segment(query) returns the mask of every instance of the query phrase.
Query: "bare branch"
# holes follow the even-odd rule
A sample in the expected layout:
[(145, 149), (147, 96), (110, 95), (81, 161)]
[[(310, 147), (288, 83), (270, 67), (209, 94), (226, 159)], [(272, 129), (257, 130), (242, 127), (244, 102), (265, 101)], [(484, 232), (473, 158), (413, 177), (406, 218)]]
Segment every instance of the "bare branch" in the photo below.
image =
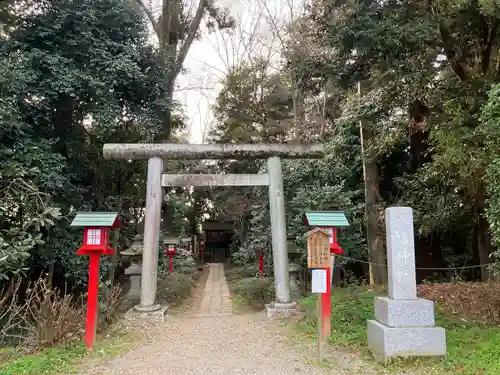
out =
[(181, 69), (182, 67), (188, 52), (194, 40), (203, 16), (206, 4), (206, 0), (200, 0), (195, 16), (192, 21), (189, 27), (188, 35), (187, 35), (186, 39), (180, 49), (177, 57), (175, 69), (177, 74)]
[(150, 22), (153, 29), (157, 35), (158, 36), (159, 29), (158, 28), (158, 23), (155, 19), (153, 14), (150, 10), (142, 0), (137, 0), (137, 2), (148, 18)]

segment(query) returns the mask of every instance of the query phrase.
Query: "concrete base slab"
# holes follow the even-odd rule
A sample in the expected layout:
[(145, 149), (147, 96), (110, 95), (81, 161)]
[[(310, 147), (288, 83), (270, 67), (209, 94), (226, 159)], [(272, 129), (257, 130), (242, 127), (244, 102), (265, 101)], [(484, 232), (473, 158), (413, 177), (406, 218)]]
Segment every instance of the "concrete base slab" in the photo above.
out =
[(375, 320), (368, 320), (368, 347), (378, 363), (386, 364), (395, 358), (400, 357), (407, 358), (423, 356), (428, 357), (442, 357), (446, 356), (446, 338), (445, 329), (438, 327), (403, 327), (395, 328), (389, 327)]
[(139, 305), (134, 306), (134, 310), (138, 312), (154, 312), (159, 310), (163, 307), (159, 304), (150, 305), (144, 306), (139, 304)]
[(395, 300), (388, 297), (377, 297), (375, 300), (375, 316), (376, 320), (390, 327), (432, 327), (435, 325), (434, 309), (434, 304), (432, 301), (424, 299), (404, 300)]
[(266, 310), (268, 318), (283, 318), (292, 316), (298, 313), (297, 303), (293, 302), (289, 303), (282, 303), (274, 302), (270, 304), (266, 304)]
[(197, 314), (193, 317), (197, 318), (212, 317), (229, 316), (233, 316), (233, 314), (231, 313), (222, 312), (220, 313), (207, 313), (203, 314), (203, 313)]
[(160, 309), (153, 311), (138, 311), (135, 307), (131, 309), (125, 313), (125, 319), (131, 321), (140, 320), (144, 320), (153, 322), (164, 323), (165, 321), (165, 316), (168, 310), (168, 306), (160, 306)]

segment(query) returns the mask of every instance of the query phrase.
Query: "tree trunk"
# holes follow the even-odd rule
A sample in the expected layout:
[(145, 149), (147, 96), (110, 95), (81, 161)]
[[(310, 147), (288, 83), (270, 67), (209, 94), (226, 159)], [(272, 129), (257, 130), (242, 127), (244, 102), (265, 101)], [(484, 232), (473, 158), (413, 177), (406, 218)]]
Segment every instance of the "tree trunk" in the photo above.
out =
[[(108, 302), (111, 297), (115, 279), (116, 268), (118, 264), (118, 254), (119, 242), (120, 228), (116, 228), (112, 230), (112, 239), (111, 243), (114, 253), (111, 257), (111, 266), (108, 275), (109, 290), (107, 290), (107, 294), (106, 299)], [(121, 211), (123, 203), (122, 204), (123, 200), (121, 195), (119, 195), (116, 205), (116, 210), (118, 213)]]
[[(167, 85), (167, 98), (168, 104), (166, 109), (164, 113), (163, 122), (163, 142), (169, 142), (171, 137), (172, 127), (172, 112), (171, 108), (173, 101), (175, 82), (176, 77), (171, 77)], [(164, 166), (165, 174), (167, 171)], [(168, 164), (165, 162), (165, 166)]]
[[(361, 148), (362, 152), (365, 198), (365, 209), (366, 231), (367, 242), (370, 265), (370, 284), (383, 285), (387, 285), (387, 270), (385, 266), (386, 262), (385, 245), (382, 233), (379, 231), (377, 205), (379, 201), (379, 182), (380, 178), (379, 169), (376, 160), (368, 160), (366, 157), (366, 151), (373, 140), (373, 133), (370, 128), (365, 122), (361, 120), (360, 123)], [(361, 81), (358, 84), (358, 91), (359, 99), (361, 99)]]
[(51, 259), (48, 269), (47, 278), (47, 283), (49, 288), (52, 289), (53, 287), (53, 282), (55, 270), (55, 261), (52, 256)]
[[(160, 140), (162, 142), (168, 143), (170, 140), (172, 129), (172, 113), (171, 106), (173, 102), (173, 94), (176, 76), (171, 76), (167, 84), (167, 98), (168, 103), (166, 108), (163, 114), (163, 132), (159, 134)], [(162, 214), (162, 221), (163, 227), (161, 231), (164, 234), (172, 234), (173, 214), (174, 216), (173, 210), (171, 206), (167, 200), (163, 206), (164, 208)], [(168, 174), (169, 164), (166, 160), (163, 164), (163, 173)]]
[[(52, 289), (53, 287), (53, 282), (55, 271), (55, 255), (54, 246), (52, 246), (52, 229), (47, 229), (46, 234), (46, 244), (48, 244), (47, 253), (47, 258), (49, 261), (48, 269), (46, 279), (48, 288)], [(48, 200), (46, 200), (46, 203), (48, 203)]]
[(367, 242), (370, 264), (370, 284), (383, 285), (387, 285), (387, 277), (385, 243), (383, 236), (379, 229), (378, 214), (377, 207), (379, 192), (378, 188), (379, 178), (378, 165), (374, 162), (363, 162), (364, 166), (365, 204), (366, 232)]
[(174, 208), (170, 202), (166, 201), (163, 205), (162, 219), (161, 228), (161, 234), (164, 234), (173, 235), (173, 233)]
[[(479, 216), (477, 223), (476, 230), (477, 245), (480, 264), (486, 264), (490, 263), (491, 246), (490, 244), (488, 232), (488, 224), (482, 213)], [(489, 267), (485, 266), (486, 267), (481, 267), (481, 277), (482, 281), (489, 281), (490, 277), (490, 272)]]

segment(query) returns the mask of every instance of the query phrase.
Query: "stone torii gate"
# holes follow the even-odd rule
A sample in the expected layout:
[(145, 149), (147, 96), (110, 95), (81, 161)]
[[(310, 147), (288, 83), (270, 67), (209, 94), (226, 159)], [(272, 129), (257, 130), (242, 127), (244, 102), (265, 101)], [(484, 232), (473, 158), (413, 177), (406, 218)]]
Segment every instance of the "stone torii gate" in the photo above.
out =
[[(161, 306), (156, 303), (158, 256), (162, 202), (163, 198), (162, 186), (184, 186), (188, 185), (209, 186), (269, 186), (269, 193), (271, 224), (273, 259), (276, 299), (272, 307), (276, 309), (287, 309), (294, 306), (290, 296), (286, 227), (281, 158), (307, 159), (319, 159), (324, 157), (324, 147), (320, 144), (312, 145), (256, 144), (168, 144), (105, 144), (103, 148), (104, 159), (127, 160), (148, 160), (147, 186), (143, 257), (140, 304), (134, 307), (135, 311), (148, 313), (160, 310)], [(268, 174), (191, 175), (187, 174), (163, 175), (163, 159), (201, 160), (206, 159), (267, 159)]]

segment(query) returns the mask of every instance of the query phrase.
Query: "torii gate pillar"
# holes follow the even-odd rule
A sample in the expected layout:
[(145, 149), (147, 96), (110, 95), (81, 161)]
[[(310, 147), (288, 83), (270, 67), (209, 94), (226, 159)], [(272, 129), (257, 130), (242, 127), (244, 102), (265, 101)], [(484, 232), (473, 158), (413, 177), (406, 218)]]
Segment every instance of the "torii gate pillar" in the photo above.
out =
[(104, 159), (133, 160), (148, 160), (147, 190), (144, 238), (143, 264), (140, 305), (134, 307), (139, 312), (152, 312), (160, 310), (161, 306), (156, 303), (158, 251), (162, 198), (162, 181), (163, 159), (178, 159), (191, 160), (214, 159), (268, 159), (270, 212), (271, 216), (273, 257), (276, 300), (271, 306), (275, 309), (286, 309), (293, 306), (290, 295), (286, 226), (281, 161), (280, 157), (300, 159), (304, 158), (317, 159), (324, 157), (324, 147), (320, 144), (315, 145), (257, 144), (209, 144), (205, 145), (187, 144), (106, 144), (103, 148)]
[(283, 192), (283, 183), (281, 161), (279, 157), (275, 156), (268, 159), (269, 189), (269, 197), (271, 225), (274, 273), (276, 302), (278, 304), (290, 304), (291, 302), (288, 269), (288, 259), (287, 242), (286, 225), (285, 206)]
[(163, 169), (163, 160), (158, 157), (153, 157), (148, 160), (148, 165), (146, 195), (146, 207), (144, 231), (144, 242), (142, 264), (141, 293), (140, 298), (140, 304), (134, 307), (136, 311), (145, 312), (156, 311), (161, 309), (161, 305), (155, 304), (156, 300), (158, 261), (158, 252), (161, 221), (161, 211), (163, 196), (161, 180)]

